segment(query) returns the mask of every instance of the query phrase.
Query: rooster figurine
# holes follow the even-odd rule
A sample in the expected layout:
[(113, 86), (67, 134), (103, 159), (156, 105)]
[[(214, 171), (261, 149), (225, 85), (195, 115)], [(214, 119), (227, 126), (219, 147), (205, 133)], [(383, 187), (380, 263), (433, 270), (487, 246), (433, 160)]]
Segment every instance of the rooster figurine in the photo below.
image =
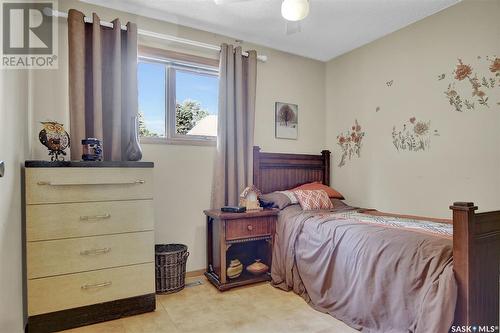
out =
[(44, 126), (43, 127), (39, 134), (39, 140), (44, 146), (48, 148), (51, 161), (64, 161), (64, 156), (68, 155), (64, 150), (70, 146), (70, 139), (69, 135), (65, 130), (62, 124), (56, 122), (50, 121), (40, 123)]

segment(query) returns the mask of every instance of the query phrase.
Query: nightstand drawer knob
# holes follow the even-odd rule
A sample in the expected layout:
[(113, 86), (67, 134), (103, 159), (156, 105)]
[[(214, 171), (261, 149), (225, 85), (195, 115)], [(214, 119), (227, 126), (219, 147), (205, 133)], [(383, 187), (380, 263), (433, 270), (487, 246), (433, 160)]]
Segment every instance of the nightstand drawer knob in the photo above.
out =
[(253, 230), (253, 226), (252, 225), (248, 225), (247, 228), (250, 232), (251, 231)]

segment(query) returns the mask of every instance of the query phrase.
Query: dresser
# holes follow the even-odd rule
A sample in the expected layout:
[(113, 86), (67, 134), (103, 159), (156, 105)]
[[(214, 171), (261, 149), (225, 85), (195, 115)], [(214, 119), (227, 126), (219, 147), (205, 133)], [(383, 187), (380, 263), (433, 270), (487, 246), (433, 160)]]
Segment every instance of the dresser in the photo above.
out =
[(154, 240), (153, 193), (153, 162), (60, 162), (26, 161), (24, 170), (25, 192), (25, 240), (28, 332), (51, 332), (155, 310)]

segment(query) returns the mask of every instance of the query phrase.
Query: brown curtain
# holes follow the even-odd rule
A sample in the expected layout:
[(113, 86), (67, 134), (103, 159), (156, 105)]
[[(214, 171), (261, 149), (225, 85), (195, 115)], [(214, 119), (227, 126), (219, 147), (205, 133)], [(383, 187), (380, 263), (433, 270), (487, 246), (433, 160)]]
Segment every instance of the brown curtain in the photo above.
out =
[(126, 160), (126, 150), (131, 137), (132, 119), (137, 115), (138, 105), (137, 74), (137, 25), (128, 22), (126, 31), (122, 31), (119, 19), (113, 21), (113, 28), (101, 27), (99, 17), (93, 13), (93, 24), (84, 23), (84, 14), (76, 10), (71, 9), (68, 14), (69, 74), (70, 126), (70, 133), (72, 138), (71, 155), (73, 160), (79, 160), (82, 153), (80, 142), (83, 138), (92, 137), (102, 140), (103, 146), (103, 156), (105, 160)]
[(248, 57), (242, 55), (242, 47), (234, 47), (223, 43), (221, 47), (220, 62), (219, 104), (218, 119), (218, 131), (217, 148), (212, 195), (212, 208), (219, 208), (224, 205), (237, 205), (239, 201), (239, 195), (244, 189), (253, 182), (252, 170), (253, 158), (253, 147), (255, 112), (256, 82), (257, 68), (257, 53), (253, 51), (248, 51)]

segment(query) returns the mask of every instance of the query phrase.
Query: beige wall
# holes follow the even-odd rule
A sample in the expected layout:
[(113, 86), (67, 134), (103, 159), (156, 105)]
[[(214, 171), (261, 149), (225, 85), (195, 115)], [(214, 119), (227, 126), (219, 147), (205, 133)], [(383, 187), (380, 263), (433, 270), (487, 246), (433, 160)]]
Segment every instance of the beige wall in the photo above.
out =
[[(324, 63), (253, 45), (244, 45), (244, 49), (256, 49), (260, 53), (268, 56), (268, 63), (258, 62), (255, 143), (267, 151), (317, 153), (323, 149), (324, 137)], [(156, 187), (155, 194), (156, 242), (180, 242), (188, 245), (191, 253), (188, 263), (188, 270), (197, 270), (205, 267), (205, 221), (202, 211), (209, 207), (215, 147), (186, 146), (155, 144), (143, 144), (144, 160), (154, 161), (156, 165), (155, 171)], [(34, 92), (35, 110), (32, 123), (33, 143), (32, 157), (38, 159), (47, 159), (46, 150), (38, 141), (37, 134), (40, 129), (39, 121), (53, 119), (62, 122), (68, 127), (68, 107), (67, 26), (64, 20), (59, 20), (59, 71), (38, 71), (35, 76)], [(66, 11), (70, 8), (76, 8), (89, 15), (93, 10), (99, 14), (102, 20), (112, 20), (118, 16), (123, 24), (129, 20), (137, 23), (140, 28), (162, 33), (166, 33), (209, 43), (218, 44), (222, 42), (235, 43), (232, 39), (214, 34), (74, 1), (59, 1), (60, 10)], [(299, 140), (274, 139), (274, 104), (277, 100), (299, 104)], [(204, 56), (216, 58), (218, 53), (196, 49), (187, 49), (179, 45), (169, 44), (156, 40), (142, 38), (141, 44), (178, 50)], [(78, 144), (79, 138), (73, 138), (74, 144)]]
[[(444, 94), (458, 57), (469, 63), (481, 74), (490, 74), (484, 63), (484, 56), (500, 55), (500, 0), (469, 0), (459, 4), (333, 60), (327, 63), (326, 84), (326, 146), (334, 152), (333, 185), (344, 194), (351, 204), (395, 212), (446, 217), (450, 216), (449, 205), (454, 201), (475, 201), (481, 210), (500, 209), (500, 174), (498, 169), (500, 164), (500, 104), (500, 87), (490, 94), (490, 108), (463, 112), (454, 112)], [(394, 125), (400, 126), (413, 115), (422, 120), (431, 120), (431, 127), (439, 130), (440, 137), (432, 137), (430, 150), (417, 152), (397, 152), (392, 142), (392, 129)], [(337, 167), (341, 153), (336, 142), (337, 135), (351, 127), (356, 118), (366, 132), (360, 158), (354, 158), (341, 168)], [(460, 89), (464, 97), (470, 98), (471, 90)], [(446, 72), (446, 80), (439, 81), (437, 76)], [(385, 83), (394, 80), (390, 88)], [(380, 112), (374, 111), (380, 105)]]
[(0, 70), (0, 122), (2, 126), (0, 133), (0, 160), (5, 160), (5, 177), (0, 178), (0, 332), (23, 332), (23, 295), (22, 290), (23, 286), (22, 263), (21, 213), (22, 209), (21, 202), (21, 167), (27, 155), (28, 149), (28, 96), (29, 92), (28, 77), (28, 71), (22, 70)]

